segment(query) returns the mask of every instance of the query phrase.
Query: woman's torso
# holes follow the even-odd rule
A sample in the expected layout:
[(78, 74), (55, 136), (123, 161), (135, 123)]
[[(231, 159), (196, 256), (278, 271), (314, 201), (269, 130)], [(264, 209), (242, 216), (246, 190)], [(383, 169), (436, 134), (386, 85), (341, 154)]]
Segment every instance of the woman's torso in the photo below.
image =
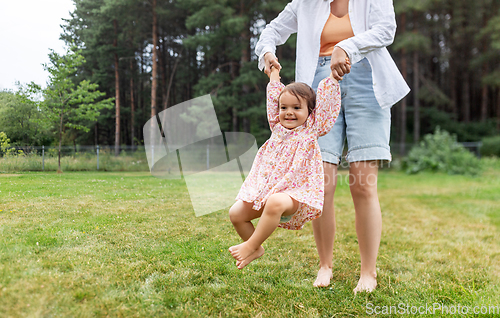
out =
[[(391, 0), (349, 0), (348, 5), (348, 11), (351, 25), (355, 36), (347, 40), (354, 49), (349, 56), (353, 64), (365, 57), (367, 58), (373, 70), (373, 79), (375, 95), (381, 107), (390, 107), (409, 92), (409, 88), (400, 73), (385, 46), (391, 44), (393, 39), (391, 35), (395, 29), (394, 9)], [(317, 0), (293, 0), (284, 10), (285, 14), (280, 14), (277, 19), (273, 20), (270, 25), (279, 32), (287, 32), (291, 30), (297, 30), (296, 81), (312, 84), (320, 50), (320, 42), (321, 34), (331, 12), (331, 1)], [(261, 44), (257, 43), (256, 52), (261, 57), (262, 51), (273, 44), (263, 40)], [(370, 26), (377, 22), (381, 27), (377, 28), (377, 34), (384, 35), (382, 39), (377, 35), (371, 36), (364, 32), (373, 31)], [(272, 36), (276, 32), (270, 31), (263, 37)], [(280, 38), (279, 42), (284, 42), (286, 38)], [(373, 48), (381, 46), (378, 50)]]
[(321, 44), (320, 49), (319, 56), (329, 56), (331, 55), (336, 44), (350, 37), (354, 36), (350, 21), (349, 14), (346, 14), (341, 17), (337, 16), (332, 13), (330, 13), (329, 17), (325, 25), (321, 34)]

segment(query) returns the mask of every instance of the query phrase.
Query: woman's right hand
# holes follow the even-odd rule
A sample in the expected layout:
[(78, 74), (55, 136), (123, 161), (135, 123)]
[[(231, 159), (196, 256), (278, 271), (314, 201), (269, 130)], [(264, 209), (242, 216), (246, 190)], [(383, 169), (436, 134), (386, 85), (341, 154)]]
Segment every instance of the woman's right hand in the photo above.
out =
[(278, 61), (278, 60), (274, 55), (273, 53), (269, 52), (267, 52), (264, 56), (265, 67), (264, 71), (267, 76), (270, 77), (271, 75), (271, 65), (274, 67), (279, 71), (281, 71), (281, 66)]

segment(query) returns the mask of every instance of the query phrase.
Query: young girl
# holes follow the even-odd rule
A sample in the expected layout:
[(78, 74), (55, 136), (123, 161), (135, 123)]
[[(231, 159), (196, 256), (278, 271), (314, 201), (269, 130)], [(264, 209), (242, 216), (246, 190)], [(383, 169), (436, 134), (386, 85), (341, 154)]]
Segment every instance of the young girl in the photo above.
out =
[[(321, 154), (317, 141), (318, 137), (327, 134), (335, 122), (340, 110), (340, 94), (338, 82), (331, 76), (321, 81), (316, 94), (306, 83), (294, 83), (284, 86), (279, 80), (279, 69), (271, 68), (270, 81), (267, 87), (267, 114), (272, 134), (269, 140), (259, 149), (249, 174), (245, 180), (233, 206), (229, 210), (230, 219), (237, 232), (244, 242), (229, 248), (230, 253), (237, 261), (236, 266), (241, 269), (264, 254), (264, 249), (261, 245), (277, 227), (295, 230), (301, 229), (305, 222), (321, 217), (324, 193), (324, 177)], [(261, 217), (255, 229), (251, 220)]]

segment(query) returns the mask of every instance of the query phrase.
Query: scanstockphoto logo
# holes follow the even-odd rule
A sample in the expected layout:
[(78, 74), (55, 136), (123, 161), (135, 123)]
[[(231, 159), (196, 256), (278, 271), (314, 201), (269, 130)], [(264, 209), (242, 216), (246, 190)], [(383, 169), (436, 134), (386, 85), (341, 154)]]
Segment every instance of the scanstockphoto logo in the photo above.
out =
[(249, 172), (258, 149), (255, 138), (251, 134), (239, 132), (221, 132), (213, 104), (210, 95), (205, 95), (171, 107), (161, 112), (157, 116), (150, 119), (143, 127), (145, 149), (151, 174), (155, 177), (163, 179), (179, 179), (184, 178), (196, 217), (207, 214), (229, 207), (235, 202), (235, 198), (245, 178)]
[(500, 315), (500, 305), (491, 305), (484, 304), (472, 306), (462, 305), (459, 303), (450, 304), (436, 303), (420, 305), (414, 305), (406, 303), (400, 303), (396, 305), (375, 305), (370, 302), (366, 304), (366, 313), (369, 315), (387, 315), (391, 316), (402, 315), (410, 315), (414, 316), (419, 315), (429, 315), (450, 316), (459, 315), (457, 316), (472, 315), (493, 315), (497, 316)]

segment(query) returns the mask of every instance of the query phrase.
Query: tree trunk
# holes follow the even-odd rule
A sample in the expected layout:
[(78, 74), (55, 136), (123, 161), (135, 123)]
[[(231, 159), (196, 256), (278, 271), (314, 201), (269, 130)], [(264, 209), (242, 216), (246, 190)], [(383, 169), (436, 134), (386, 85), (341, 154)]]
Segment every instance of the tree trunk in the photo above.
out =
[[(241, 39), (244, 44), (241, 51), (240, 68), (242, 68), (245, 63), (249, 62), (250, 58), (250, 53), (249, 30), (249, 25), (246, 25), (240, 35)], [(244, 116), (242, 121), (243, 127), (243, 131), (250, 134), (250, 121), (248, 116)], [(250, 92), (250, 87), (246, 84), (242, 84), (242, 91), (245, 98)], [(244, 1), (241, 1), (240, 16), (244, 16), (245, 12)]]
[(487, 104), (488, 106), (488, 89), (486, 85), (485, 84), (482, 88), (481, 107), (481, 122), (486, 122), (487, 118), (488, 110)]
[[(115, 156), (119, 156), (120, 138), (120, 89), (119, 66), (119, 60), (118, 55), (115, 50), (114, 56), (115, 78), (115, 103), (116, 107), (115, 122)], [(116, 18), (113, 22), (115, 37), (113, 45), (114, 48), (117, 49), (117, 44), (118, 30), (117, 21)]]
[[(406, 144), (407, 122), (407, 97), (404, 97), (401, 102), (400, 109), (400, 156), (404, 156), (406, 152)], [(407, 61), (406, 54), (403, 53), (402, 60), (402, 74), (406, 81), (407, 75)]]
[(63, 113), (61, 109), (60, 115), (60, 119), (59, 134), (59, 138), (58, 157), (58, 168), (57, 173), (62, 173), (61, 166), (61, 151), (62, 137), (63, 119)]
[(233, 131), (238, 131), (238, 122), (237, 109), (234, 105), (232, 108), (232, 127)]
[(162, 44), (160, 48), (158, 56), (159, 58), (158, 62), (159, 64), (159, 68), (161, 71), (161, 82), (162, 104), (162, 108), (164, 111), (167, 107), (167, 85), (166, 81), (167, 71), (167, 65), (166, 67), (167, 62), (166, 60), (167, 50), (165, 47), (165, 41), (162, 35)]
[[(482, 86), (481, 97), (481, 122), (486, 122), (488, 115), (488, 87), (484, 82)], [(488, 12), (494, 12), (487, 9), (483, 11), (482, 21), (483, 21), (482, 25), (483, 29), (487, 27), (489, 16)], [(489, 64), (487, 61), (483, 61), (482, 76), (483, 77), (487, 75), (489, 70)], [(482, 48), (483, 52), (488, 52), (488, 42), (483, 39), (482, 44)]]
[(466, 73), (464, 77), (463, 75), (463, 84), (464, 86), (462, 92), (462, 100), (463, 98), (462, 105), (463, 109), (462, 107), (463, 120), (466, 124), (470, 122), (470, 77)]
[(166, 100), (165, 109), (168, 108), (168, 102), (170, 98), (170, 94), (172, 85), (174, 79), (174, 75), (176, 71), (177, 66), (180, 61), (182, 52), (183, 52), (183, 49), (182, 49), (177, 58), (173, 67), (172, 71), (170, 75), (167, 91), (166, 96)]
[[(232, 108), (232, 131), (238, 131), (238, 110), (235, 104)], [(231, 78), (233, 81), (236, 77), (236, 63), (232, 62), (231, 64), (230, 62), (230, 68)]]
[[(142, 110), (141, 111), (142, 117), (143, 118), (147, 115), (145, 100), (144, 101), (145, 96), (144, 91), (144, 73), (145, 73), (144, 69), (145, 65), (144, 60), (144, 49), (141, 48), (140, 63), (140, 69), (138, 73), (138, 79), (139, 83), (137, 99), (138, 103), (138, 109)], [(139, 129), (138, 132), (138, 139), (143, 142), (144, 137), (143, 134), (143, 129)]]
[(141, 108), (143, 114), (146, 114), (146, 107), (144, 99), (144, 69), (145, 65), (144, 60), (144, 51), (142, 51), (141, 54), (140, 75), (139, 73), (139, 94), (140, 110)]
[(157, 17), (156, 8), (157, 0), (152, 0), (152, 13), (153, 17), (152, 26), (153, 50), (152, 63), (152, 76), (151, 99), (151, 117), (155, 117), (157, 112), (157, 89), (158, 83), (157, 85), (158, 75), (158, 40), (157, 21)]
[[(406, 151), (405, 147), (406, 139), (406, 119), (407, 97), (404, 97), (401, 102), (400, 109), (400, 156), (404, 156)], [(406, 49), (403, 48), (401, 52), (401, 65), (403, 78), (407, 81), (407, 60)], [(406, 13), (402, 13), (401, 20), (401, 31), (402, 33), (406, 32)]]
[(457, 106), (458, 102), (457, 85), (456, 78), (457, 74), (455, 66), (452, 63), (453, 58), (450, 58), (450, 78), (451, 106), (451, 110), (455, 121), (458, 121), (459, 117), (458, 116), (458, 108)]
[[(482, 88), (481, 97), (481, 122), (486, 122), (488, 114), (488, 89), (487, 85), (483, 84)], [(483, 71), (482, 73), (485, 77), (488, 72), (488, 67), (487, 63), (484, 63), (483, 67)]]
[(419, 55), (417, 51), (414, 51), (413, 56), (413, 92), (414, 98), (413, 102), (414, 114), (413, 140), (415, 144), (418, 143), (420, 136), (420, 113), (419, 96), (418, 98), (419, 92), (419, 62), (418, 64)]
[(95, 145), (96, 147), (99, 143), (98, 133), (99, 134), (98, 122), (96, 122), (95, 125), (95, 133), (94, 131), (95, 135), (94, 137), (95, 141)]
[(130, 91), (131, 111), (131, 141), (132, 149), (135, 143), (135, 108), (134, 87), (134, 65), (135, 59), (130, 59)]
[[(460, 69), (458, 64), (460, 60), (459, 56), (457, 52), (461, 51), (457, 49), (457, 43), (451, 42), (450, 44), (449, 67), (449, 74), (448, 72), (450, 94), (451, 102), (450, 106), (453, 120), (458, 121), (459, 120), (458, 111), (458, 97), (457, 80), (459, 69)], [(456, 28), (450, 28), (448, 36), (449, 39), (455, 39)], [(455, 15), (456, 8), (450, 7), (451, 12), (450, 13), (453, 18)]]
[(497, 122), (496, 129), (497, 127), (497, 132), (500, 132), (500, 89), (499, 87), (497, 94)]

